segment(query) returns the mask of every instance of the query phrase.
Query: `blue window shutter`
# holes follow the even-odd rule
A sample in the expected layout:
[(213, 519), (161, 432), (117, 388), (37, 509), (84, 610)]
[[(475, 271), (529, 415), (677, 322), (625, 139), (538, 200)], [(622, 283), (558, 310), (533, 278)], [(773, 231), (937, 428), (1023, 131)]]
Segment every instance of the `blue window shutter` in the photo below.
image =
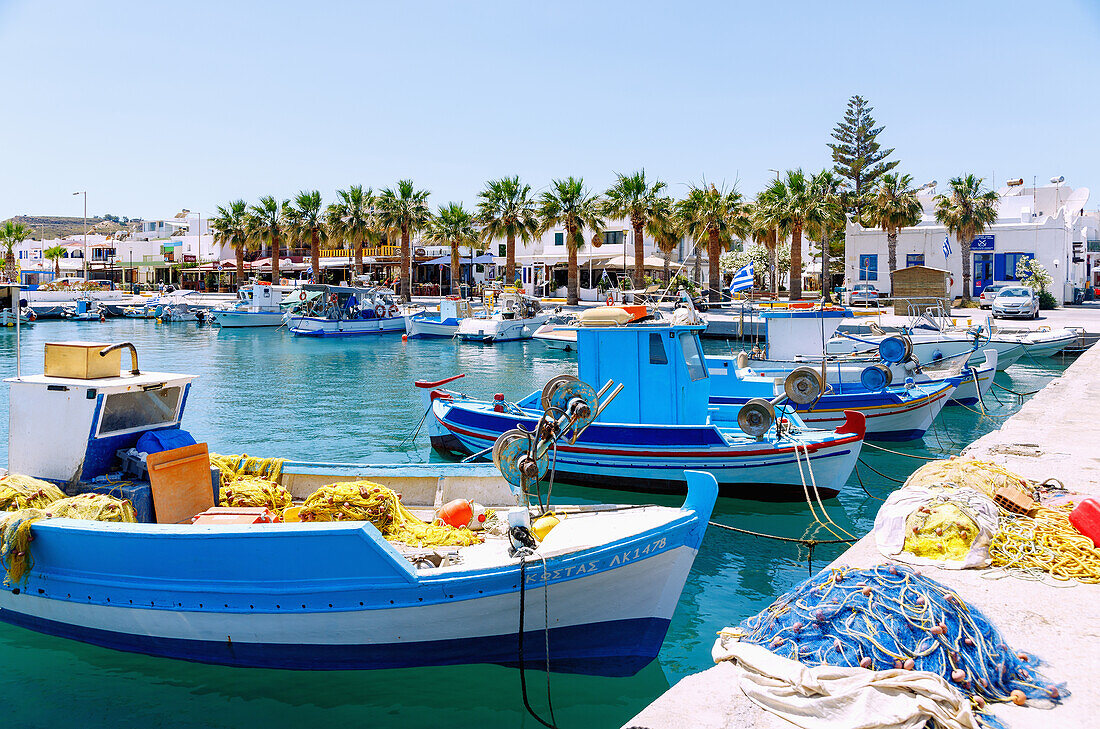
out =
[(878, 257), (877, 254), (872, 254), (868, 256), (868, 280), (877, 280), (877, 261)]
[(1001, 253), (994, 253), (994, 281), (1005, 281), (1005, 254)]

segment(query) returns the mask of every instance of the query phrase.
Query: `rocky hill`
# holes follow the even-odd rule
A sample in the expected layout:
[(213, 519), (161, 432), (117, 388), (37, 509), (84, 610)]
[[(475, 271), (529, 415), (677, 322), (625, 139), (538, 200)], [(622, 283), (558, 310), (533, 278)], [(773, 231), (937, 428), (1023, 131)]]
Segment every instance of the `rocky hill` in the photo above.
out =
[[(83, 234), (84, 228), (84, 219), (79, 217), (18, 215), (11, 218), (14, 222), (21, 223), (31, 229), (31, 238), (48, 240), (73, 235)], [(108, 235), (117, 231), (126, 229), (128, 225), (112, 216), (112, 220), (99, 217), (88, 217), (87, 222), (89, 234), (101, 234)]]

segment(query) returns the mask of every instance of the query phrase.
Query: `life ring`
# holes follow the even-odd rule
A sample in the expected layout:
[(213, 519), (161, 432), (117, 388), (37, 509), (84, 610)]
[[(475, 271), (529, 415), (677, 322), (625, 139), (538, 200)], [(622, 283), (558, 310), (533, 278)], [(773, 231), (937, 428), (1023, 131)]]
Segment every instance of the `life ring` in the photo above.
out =
[(306, 293), (304, 290), (300, 291), (299, 300), (304, 302), (305, 300), (306, 302), (307, 295)]
[(386, 314), (386, 308), (384, 304), (378, 304), (375, 308), (375, 313), (378, 318), (384, 318)]
[(614, 299), (612, 294), (608, 294), (608, 295), (605, 302), (607, 306), (612, 306), (614, 302)]
[(949, 288), (953, 287), (954, 285), (954, 280), (953, 276), (949, 275), (947, 277), (947, 283)]
[(399, 307), (395, 304), (391, 304), (389, 310), (389, 315), (391, 318), (399, 316), (400, 311)]
[(339, 303), (338, 302), (338, 296), (336, 293), (332, 293), (329, 297), (329, 303), (334, 306)]

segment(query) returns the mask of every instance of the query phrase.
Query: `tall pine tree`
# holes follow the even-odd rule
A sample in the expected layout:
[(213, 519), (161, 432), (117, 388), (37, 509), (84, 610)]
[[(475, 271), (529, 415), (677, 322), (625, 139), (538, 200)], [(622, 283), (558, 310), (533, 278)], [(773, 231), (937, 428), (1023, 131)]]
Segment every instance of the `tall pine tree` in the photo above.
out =
[(855, 95), (849, 99), (844, 117), (834, 128), (831, 137), (837, 141), (829, 144), (836, 173), (847, 181), (847, 210), (859, 221), (870, 192), (878, 178), (898, 165), (899, 160), (887, 161), (888, 157), (894, 152), (893, 148), (885, 149), (876, 141), (885, 126), (877, 126), (871, 113), (873, 109), (863, 97)]

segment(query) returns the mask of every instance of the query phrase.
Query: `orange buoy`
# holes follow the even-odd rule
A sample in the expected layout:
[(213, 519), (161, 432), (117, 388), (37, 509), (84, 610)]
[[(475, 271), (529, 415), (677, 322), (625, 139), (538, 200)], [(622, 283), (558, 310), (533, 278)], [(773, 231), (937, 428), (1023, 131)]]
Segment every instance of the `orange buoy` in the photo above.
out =
[(463, 499), (457, 499), (444, 504), (437, 513), (437, 517), (444, 523), (456, 528), (464, 527), (468, 526), (473, 516), (473, 507), (470, 501)]
[(1014, 690), (1010, 693), (1010, 697), (1013, 703), (1019, 706), (1025, 705), (1027, 698), (1023, 691), (1016, 689), (1018, 690)]
[(406, 334), (402, 334), (402, 340), (403, 342), (407, 342), (408, 338), (408, 335)]

